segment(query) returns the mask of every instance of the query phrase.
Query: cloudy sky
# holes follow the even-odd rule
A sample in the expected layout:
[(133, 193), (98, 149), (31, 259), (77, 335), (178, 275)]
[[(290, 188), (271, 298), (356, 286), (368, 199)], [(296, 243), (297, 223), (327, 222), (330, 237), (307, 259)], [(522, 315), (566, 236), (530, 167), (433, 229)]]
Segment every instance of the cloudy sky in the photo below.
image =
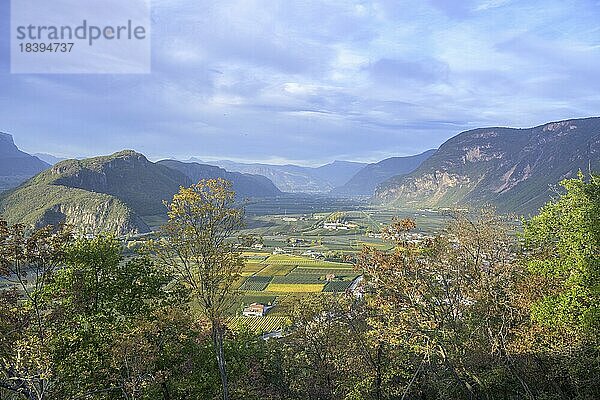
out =
[(436, 147), (460, 131), (481, 126), (505, 126), (526, 127), (564, 118), (600, 115), (600, 1), (435, 0), (329, 1), (253, 1), (155, 0), (152, 4), (152, 74), (142, 75), (10, 75), (8, 0), (0, 0), (0, 131), (12, 133), (18, 146), (29, 152), (44, 152), (62, 156), (86, 156), (109, 153), (131, 147), (154, 159), (165, 157), (246, 160), (316, 164), (338, 159), (373, 161), (396, 155), (408, 155)]

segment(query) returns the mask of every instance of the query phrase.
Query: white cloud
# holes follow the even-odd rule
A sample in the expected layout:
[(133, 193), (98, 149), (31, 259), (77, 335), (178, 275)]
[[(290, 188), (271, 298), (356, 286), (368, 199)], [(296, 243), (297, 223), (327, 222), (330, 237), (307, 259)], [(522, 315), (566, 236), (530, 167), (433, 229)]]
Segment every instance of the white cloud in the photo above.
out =
[[(481, 125), (529, 125), (594, 112), (600, 108), (598, 66), (600, 58), (597, 35), (598, 8), (582, 0), (567, 3), (556, 0), (534, 0), (526, 2), (484, 1), (399, 0), (308, 2), (302, 0), (248, 1), (163, 0), (155, 2), (153, 13), (153, 72), (150, 76), (57, 77), (15, 76), (0, 71), (0, 119), (6, 123), (0, 129), (12, 131), (27, 150), (61, 153), (106, 153), (130, 146), (157, 156), (211, 155), (216, 158), (320, 160), (344, 157), (360, 159), (410, 153), (434, 147), (459, 131)], [(543, 7), (544, 13), (532, 12)]]

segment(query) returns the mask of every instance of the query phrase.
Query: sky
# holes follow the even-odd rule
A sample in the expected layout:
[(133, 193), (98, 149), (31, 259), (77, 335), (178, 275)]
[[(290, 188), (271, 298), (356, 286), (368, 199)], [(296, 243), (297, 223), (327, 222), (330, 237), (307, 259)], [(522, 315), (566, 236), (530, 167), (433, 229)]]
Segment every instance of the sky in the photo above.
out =
[(485, 126), (529, 127), (560, 119), (600, 116), (600, 1), (423, 0), (339, 1), (254, 1), (156, 0), (152, 2), (152, 65), (150, 74), (80, 74), (76, 75), (10, 74), (9, 51), (9, 0), (0, 0), (0, 131), (11, 133), (20, 149), (66, 157), (83, 157), (110, 153), (126, 148), (138, 150), (152, 159), (197, 157), (204, 160), (222, 159), (315, 165), (337, 160), (378, 161), (386, 157), (412, 155), (436, 147), (463, 130)]

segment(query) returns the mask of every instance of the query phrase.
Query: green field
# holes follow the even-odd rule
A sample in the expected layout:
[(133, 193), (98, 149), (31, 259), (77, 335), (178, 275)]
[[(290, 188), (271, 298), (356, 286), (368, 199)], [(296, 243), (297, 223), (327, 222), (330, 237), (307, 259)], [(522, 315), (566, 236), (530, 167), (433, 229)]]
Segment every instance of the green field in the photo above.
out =
[(240, 290), (245, 291), (263, 291), (271, 281), (273, 277), (267, 276), (248, 276), (244, 281), (242, 285), (240, 286)]
[(281, 276), (289, 274), (295, 267), (293, 265), (283, 264), (272, 264), (266, 266), (257, 272), (257, 275), (262, 276)]
[(323, 289), (323, 292), (343, 292), (347, 289), (349, 288), (352, 283), (352, 281), (331, 281), (327, 283)]

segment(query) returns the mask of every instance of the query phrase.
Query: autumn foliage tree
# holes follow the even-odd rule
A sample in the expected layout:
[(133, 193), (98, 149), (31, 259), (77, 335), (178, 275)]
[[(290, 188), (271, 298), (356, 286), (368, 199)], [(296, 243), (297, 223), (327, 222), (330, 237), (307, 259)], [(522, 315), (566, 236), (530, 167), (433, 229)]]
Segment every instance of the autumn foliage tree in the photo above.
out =
[(360, 265), (364, 271), (365, 281), (364, 287), (367, 304), (374, 310), (368, 321), (372, 329), (371, 336), (385, 352), (394, 352), (403, 362), (395, 365), (385, 374), (387, 381), (379, 382), (374, 388), (374, 398), (409, 398), (415, 396), (454, 398), (481, 398), (487, 390), (487, 378), (498, 373), (497, 368), (515, 375), (514, 395), (527, 396), (527, 384), (519, 384), (506, 353), (506, 339), (514, 323), (510, 298), (516, 273), (513, 256), (515, 243), (501, 219), (491, 212), (484, 211), (475, 217), (456, 213), (443, 236), (419, 241), (409, 240), (408, 233), (416, 227), (413, 220), (396, 220), (384, 231), (384, 235), (395, 242), (395, 248), (391, 253), (367, 247), (363, 252)]
[(211, 333), (218, 367), (222, 383), (222, 393), (225, 400), (229, 399), (228, 378), (224, 350), (225, 320), (234, 301), (235, 289), (234, 283), (240, 278), (243, 262), (232, 240), (243, 223), (243, 211), (235, 206), (235, 194), (231, 189), (231, 182), (221, 179), (203, 180), (187, 188), (182, 188), (167, 205), (169, 220), (162, 229), (160, 238), (155, 241), (151, 247), (160, 263), (170, 269), (180, 281), (191, 291), (193, 300), (197, 303), (202, 314), (210, 324)]
[(49, 399), (52, 388), (56, 381), (53, 371), (50, 342), (53, 331), (53, 316), (48, 304), (44, 300), (44, 293), (54, 274), (64, 260), (66, 248), (72, 239), (71, 232), (67, 227), (54, 228), (50, 226), (28, 231), (24, 225), (8, 226), (5, 221), (0, 220), (0, 276), (11, 285), (12, 289), (0, 290), (0, 378), (0, 395), (3, 389), (31, 400)]

